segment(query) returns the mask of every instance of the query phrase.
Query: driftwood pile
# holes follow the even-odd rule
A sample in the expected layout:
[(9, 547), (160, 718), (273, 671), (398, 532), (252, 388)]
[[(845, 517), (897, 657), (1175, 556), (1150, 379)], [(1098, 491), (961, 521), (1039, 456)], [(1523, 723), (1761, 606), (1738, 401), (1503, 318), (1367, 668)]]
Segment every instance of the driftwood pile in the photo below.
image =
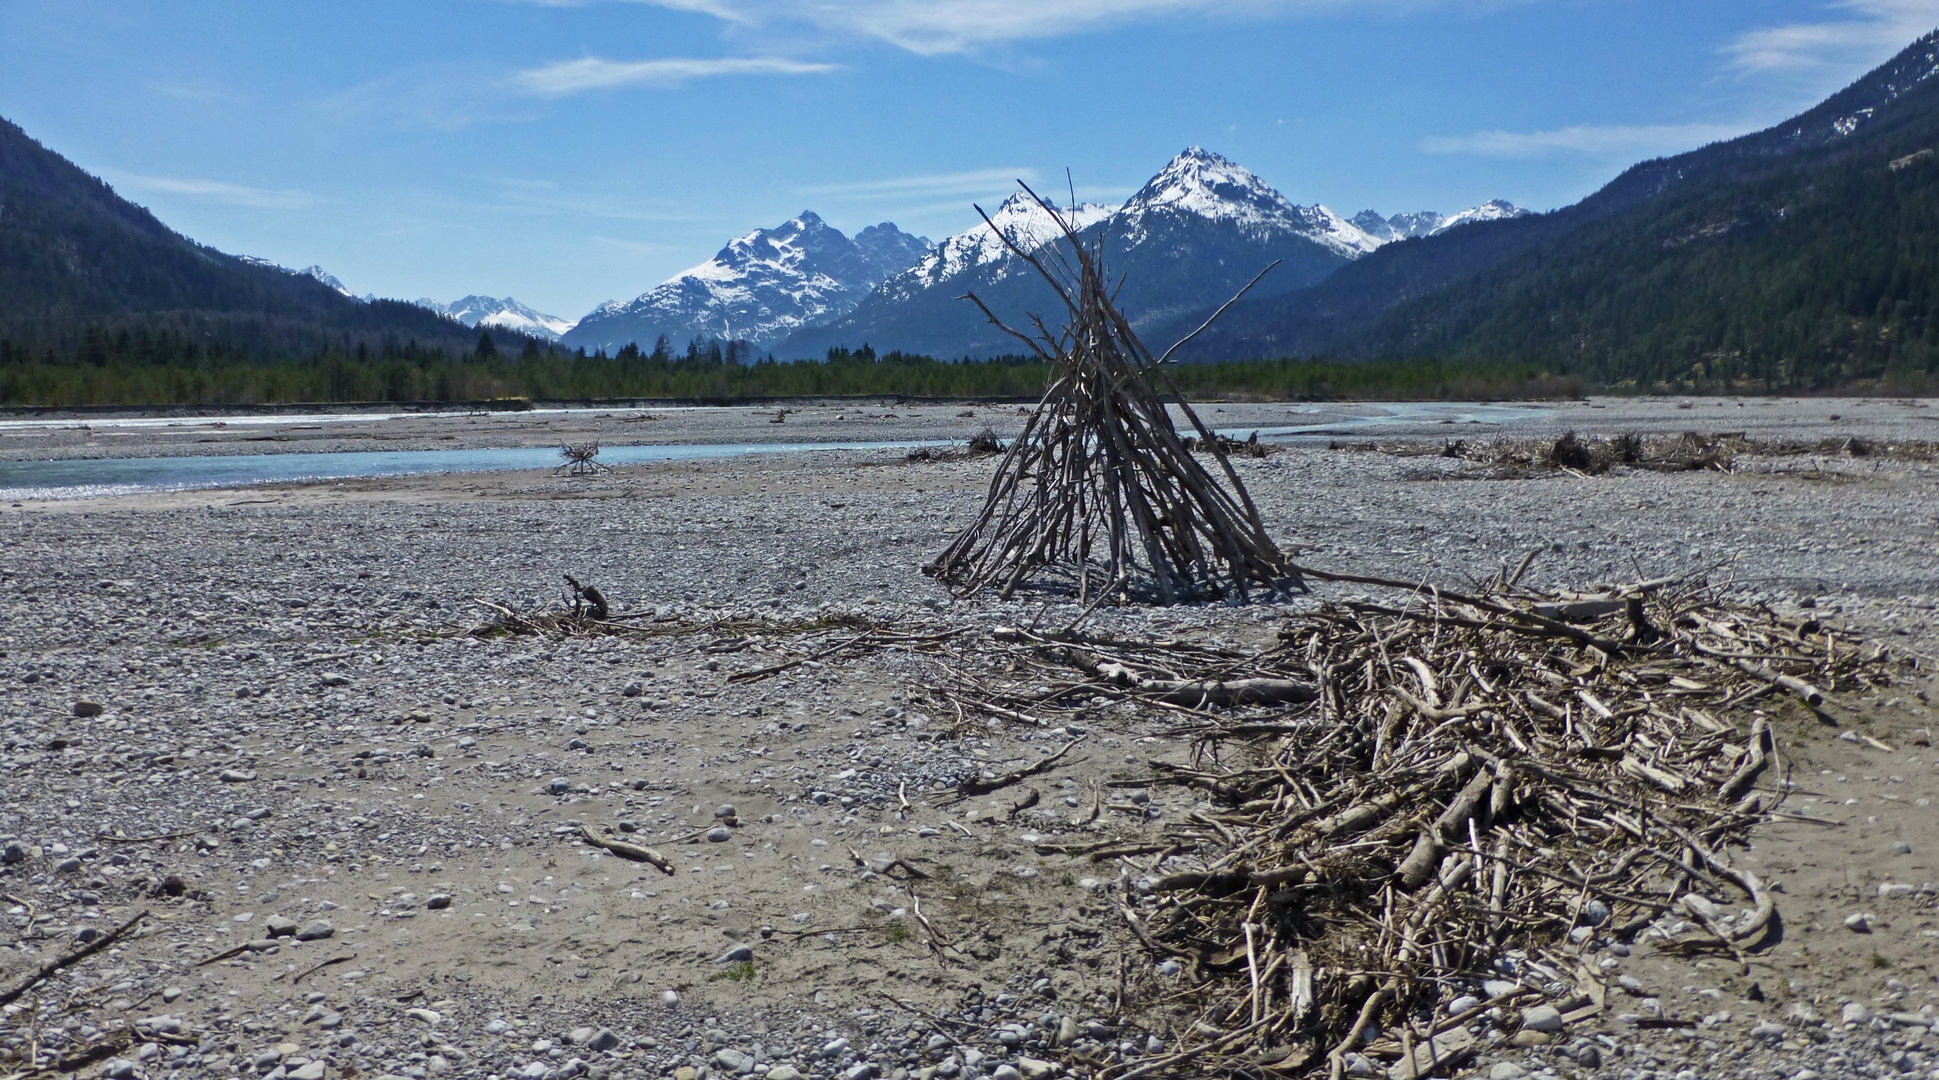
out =
[(555, 475), (561, 472), (565, 472), (574, 477), (594, 475), (601, 472), (612, 472), (611, 467), (597, 461), (601, 448), (599, 444), (595, 443), (576, 445), (562, 443), (559, 449), (564, 460), (554, 471)]
[[(1151, 775), (1125, 783), (1183, 785), (1212, 804), (1137, 844), (1042, 845), (1043, 853), (1122, 859), (1150, 888), (1121, 913), (1154, 957), (1178, 962), (1192, 990), (1166, 999), (1183, 1041), (1162, 1057), (1096, 1071), (1119, 1080), (1156, 1074), (1286, 1076), (1379, 1069), (1387, 1076), (1428, 1075), (1471, 1054), (1477, 1040), (1466, 1027), (1488, 1008), (1548, 1005), (1577, 1020), (1601, 1007), (1602, 984), (1577, 947), (1590, 939), (1627, 940), (1644, 930), (1671, 938), (1664, 946), (1741, 959), (1775, 931), (1773, 895), (1727, 854), (1752, 826), (1777, 814), (1788, 784), (1775, 730), (1785, 714), (1818, 709), (1830, 694), (1890, 684), (1908, 662), (1809, 619), (1724, 601), (1703, 588), (1656, 581), (1592, 594), (1538, 597), (1417, 591), (1390, 605), (1355, 603), (1289, 619), (1275, 647), (1252, 651), (1013, 630), (1004, 632), (1017, 682), (959, 684), (955, 701), (969, 713), (1050, 723), (1102, 703), (1176, 718), (1175, 733), (1193, 740), (1189, 765), (1151, 763)], [(1480, 987), (1488, 977), (1515, 984), (1491, 996)]]
[[(1287, 561), (1267, 535), (1259, 515), (1228, 459), (1224, 443), (1197, 418), (1163, 370), (1164, 357), (1152, 357), (1111, 302), (1100, 248), (1087, 249), (1055, 206), (1036, 200), (1063, 228), (1066, 241), (1026, 252), (992, 224), (995, 233), (1046, 280), (1065, 309), (1064, 327), (1055, 333), (1036, 315), (1034, 335), (1009, 328), (973, 294), (968, 295), (995, 325), (1016, 337), (1052, 369), (1048, 390), (998, 468), (979, 516), (925, 570), (965, 597), (988, 587), (1009, 598), (1030, 577), (1046, 571), (1069, 576), (1080, 603), (1111, 594), (1147, 593), (1162, 603), (1246, 593), (1250, 586), (1278, 587), (1289, 578)], [(1203, 467), (1172, 423), (1168, 397), (1190, 424), (1198, 444), (1217, 464), (1218, 476)]]

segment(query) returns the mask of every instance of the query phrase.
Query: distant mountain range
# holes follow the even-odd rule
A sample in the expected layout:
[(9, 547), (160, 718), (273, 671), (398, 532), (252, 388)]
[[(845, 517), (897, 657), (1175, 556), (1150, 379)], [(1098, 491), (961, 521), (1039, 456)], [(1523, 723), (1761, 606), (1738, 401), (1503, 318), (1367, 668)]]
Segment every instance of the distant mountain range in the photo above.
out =
[[(1027, 195), (1016, 193), (995, 208), (987, 221), (935, 245), (886, 223), (865, 229), (852, 240), (811, 212), (731, 241), (714, 258), (629, 301), (605, 303), (560, 336), (565, 344), (612, 352), (631, 342), (648, 351), (663, 336), (676, 351), (694, 338), (737, 339), (787, 359), (819, 356), (834, 345), (960, 356), (1014, 352), (1021, 348), (961, 298), (968, 290), (1005, 310), (1040, 309), (1050, 295), (1035, 272), (1002, 241), (999, 232), (1027, 252), (1063, 236), (1063, 227)], [(1527, 212), (1499, 200), (1452, 215), (1428, 211), (1386, 218), (1367, 210), (1348, 221), (1322, 206), (1296, 205), (1244, 167), (1195, 146), (1176, 157), (1123, 206), (1085, 204), (1058, 209), (1067, 225), (1089, 239), (1108, 236), (1114, 269), (1127, 273), (1125, 302), (1136, 325), (1144, 325), (1228, 296), (1268, 262), (1284, 261), (1262, 288), (1270, 292), (1302, 287), (1395, 240), (1434, 235), (1465, 223), (1519, 216)]]
[(448, 304), (429, 299), (418, 299), (417, 305), (458, 321), (469, 328), (482, 326), (509, 330), (548, 340), (556, 341), (575, 325), (572, 321), (541, 313), (508, 297), (501, 299), (486, 296), (470, 295)]
[[(1177, 156), (1120, 207), (1080, 206), (1064, 213), (1074, 232), (1087, 244), (1103, 238), (1112, 272), (1125, 275), (1118, 303), (1137, 329), (1225, 300), (1274, 260), (1281, 263), (1257, 288), (1264, 295), (1310, 285), (1402, 236), (1447, 229), (1468, 221), (1526, 213), (1500, 201), (1449, 216), (1430, 212), (1387, 219), (1369, 210), (1350, 222), (1321, 205), (1298, 206), (1247, 169), (1211, 151), (1193, 146)], [(896, 349), (948, 357), (996, 355), (1023, 351), (1023, 345), (990, 323), (963, 295), (973, 293), (1001, 316), (1022, 327), (1027, 312), (1053, 317), (1054, 296), (1037, 272), (998, 241), (987, 223), (945, 242), (909, 270), (887, 279), (844, 316), (791, 333), (774, 351), (784, 358), (817, 356), (834, 346), (872, 345), (878, 352)], [(1020, 193), (1003, 202), (989, 219), (1027, 250), (1062, 237), (1062, 231), (1036, 203)]]
[(1086, 204), (1050, 212), (1018, 195), (993, 208), (989, 221), (935, 245), (885, 222), (848, 237), (811, 212), (733, 240), (711, 259), (631, 300), (604, 304), (575, 324), (490, 296), (448, 303), (359, 299), (318, 265), (299, 271), (212, 250), (181, 236), (12, 125), (0, 120), (0, 367), (23, 355), (50, 364), (202, 365), (312, 359), (328, 354), (468, 357), (497, 351), (479, 332), (529, 351), (554, 338), (589, 352), (711, 338), (746, 341), (783, 359), (817, 358), (836, 345), (960, 358), (1022, 351), (961, 296), (971, 292), (1012, 325), (1063, 323), (1054, 295), (1010, 245), (1055, 263), (1068, 227), (1081, 243), (1102, 242), (1123, 311), (1155, 350), (1185, 334), (1269, 262), (1280, 265), (1181, 356), (1186, 360), (1300, 357), (1514, 362), (1618, 385), (1730, 380), (1803, 389), (1939, 370), (1939, 33), (1933, 34), (1799, 117), (1760, 132), (1634, 166), (1576, 205), (1536, 215), (1498, 199), (1457, 213), (1340, 214), (1292, 201), (1239, 164), (1197, 146), (1180, 153), (1120, 207)]

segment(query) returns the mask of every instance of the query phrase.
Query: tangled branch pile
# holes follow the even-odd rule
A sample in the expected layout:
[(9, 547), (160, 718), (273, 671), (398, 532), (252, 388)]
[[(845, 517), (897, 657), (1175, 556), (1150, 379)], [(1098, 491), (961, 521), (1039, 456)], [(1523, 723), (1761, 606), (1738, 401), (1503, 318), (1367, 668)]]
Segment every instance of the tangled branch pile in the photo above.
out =
[[(966, 596), (992, 586), (1007, 598), (1032, 574), (1053, 568), (1073, 574), (1079, 600), (1145, 586), (1162, 602), (1221, 596), (1231, 587), (1243, 595), (1250, 585), (1278, 586), (1288, 575), (1288, 563), (1267, 535), (1259, 515), (1227, 457), (1225, 444), (1204, 426), (1110, 300), (1099, 251), (1085, 248), (1056, 209), (1038, 198), (1039, 205), (1063, 226), (1068, 245), (1050, 245), (1028, 253), (992, 224), (998, 236), (1041, 274), (1067, 309), (1068, 323), (1055, 334), (1036, 316), (1034, 336), (1007, 327), (971, 293), (990, 321), (1022, 341), (1052, 369), (1048, 391), (999, 467), (979, 516), (925, 570)], [(1167, 413), (1166, 394), (1172, 398), (1224, 475), (1218, 478), (1201, 465)]]
[[(1124, 915), (1152, 951), (1178, 959), (1199, 987), (1183, 1048), (1124, 1071), (1298, 1075), (1323, 1064), (1337, 1078), (1356, 1053), (1401, 1075), (1422, 1075), (1471, 1049), (1470, 1024), (1485, 1008), (1543, 996), (1563, 1015), (1601, 1004), (1595, 971), (1578, 965), (1574, 947), (1659, 928), (1669, 947), (1742, 957), (1773, 929), (1774, 898), (1754, 874), (1733, 866), (1726, 851), (1783, 799), (1773, 699), (1820, 706), (1826, 694), (1891, 683), (1905, 662), (1813, 621), (1721, 601), (1704, 589), (1655, 582), (1592, 594), (1540, 598), (1417, 592), (1401, 607), (1359, 603), (1289, 620), (1276, 647), (1255, 653), (1012, 632), (1037, 653), (1031, 693), (965, 690), (970, 705), (999, 716), (1082, 698), (1120, 698), (1183, 718), (1195, 748), (1189, 767), (1154, 762), (1152, 782), (1197, 788), (1214, 805), (1170, 826), (1154, 846), (1148, 906)], [(1512, 981), (1516, 988), (1450, 1016), (1448, 1003), (1478, 991), (1484, 976)]]

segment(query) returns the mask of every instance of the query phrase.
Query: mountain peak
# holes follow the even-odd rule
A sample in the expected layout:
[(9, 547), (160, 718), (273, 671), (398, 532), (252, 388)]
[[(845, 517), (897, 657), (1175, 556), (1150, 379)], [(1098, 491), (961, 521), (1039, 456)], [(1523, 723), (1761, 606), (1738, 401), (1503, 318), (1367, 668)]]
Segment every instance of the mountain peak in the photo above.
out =
[(1286, 212), (1296, 209), (1293, 204), (1250, 170), (1216, 153), (1194, 145), (1176, 156), (1124, 205), (1125, 213), (1163, 209), (1215, 217), (1233, 217), (1232, 206), (1250, 206), (1269, 212)]
[(758, 229), (730, 241), (713, 258), (674, 277), (633, 300), (607, 302), (583, 319), (566, 337), (567, 343), (618, 349), (630, 340), (646, 348), (663, 334), (677, 345), (695, 337), (749, 340), (759, 347), (773, 343), (807, 322), (844, 315), (879, 282), (921, 258), (931, 245), (887, 222), (865, 228), (851, 239), (808, 209), (775, 227)]
[(502, 299), (473, 294), (448, 304), (428, 299), (416, 300), (417, 305), (454, 319), (466, 326), (475, 328), (481, 326), (499, 328), (556, 341), (574, 325), (572, 321), (541, 313), (508, 296)]

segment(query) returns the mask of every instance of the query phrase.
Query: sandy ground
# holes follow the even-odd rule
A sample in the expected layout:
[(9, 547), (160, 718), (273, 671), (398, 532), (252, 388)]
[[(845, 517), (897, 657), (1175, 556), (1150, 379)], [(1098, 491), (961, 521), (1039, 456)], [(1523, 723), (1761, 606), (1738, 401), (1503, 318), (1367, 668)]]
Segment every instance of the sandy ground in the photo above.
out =
[[(916, 570), (972, 514), (992, 468), (988, 459), (910, 463), (897, 451), (832, 451), (633, 466), (587, 481), (532, 470), (24, 503), (0, 510), (0, 703), (6, 710), (6, 833), (28, 853), (0, 870), (18, 940), (0, 966), (23, 970), (88, 926), (153, 907), (159, 928), (85, 981), (136, 1017), (165, 1012), (210, 1035), (198, 1056), (141, 1062), (142, 1075), (224, 1075), (283, 1044), (278, 1061), (328, 1061), (328, 1074), (501, 1073), (561, 1059), (532, 1045), (582, 1026), (612, 1026), (622, 1045), (592, 1062), (611, 1075), (659, 1076), (728, 1047), (817, 1076), (864, 1064), (913, 1074), (922, 1055), (897, 1041), (952, 1028), (927, 1018), (1006, 994), (1055, 993), (998, 1014), (1100, 1016), (1121, 977), (1113, 889), (1134, 869), (1032, 853), (1036, 835), (1145, 836), (1193, 803), (1162, 790), (1082, 824), (1109, 784), (1182, 747), (1104, 718), (1042, 785), (1040, 807), (1012, 813), (1013, 792), (956, 805), (928, 793), (963, 776), (1039, 760), (1077, 732), (962, 728), (927, 691), (943, 674), (919, 651), (827, 659), (757, 682), (728, 676), (802, 656), (786, 636), (690, 630), (713, 621), (870, 616), (933, 632), (1027, 621), (1036, 605), (952, 601)], [(1493, 480), (1459, 462), (1325, 445), (1700, 431), (1794, 440), (1939, 440), (1932, 402), (1609, 401), (1527, 407), (1528, 419), (1497, 425), (1434, 415), (1379, 429), (1351, 425), (1363, 406), (1207, 405), (1218, 428), (1314, 426), (1322, 439), (1239, 466), (1275, 533), (1315, 564), (1462, 584), (1539, 549), (1531, 580), (1558, 586), (1698, 572), (1772, 604), (1810, 603), (1905, 653), (1939, 655), (1939, 469), (1927, 460), (1841, 454), (1742, 460), (1737, 471)], [(1803, 1004), (1835, 1022), (1847, 1001), (1889, 1012), (1939, 1009), (1939, 882), (1939, 762), (1927, 681), (1783, 718), (1796, 817), (1762, 827), (1744, 858), (1781, 889), (1785, 936), (1750, 972), (1638, 950), (1614, 968), (1674, 1015), (1712, 1018), (1700, 1032), (1653, 1035), (1701, 1062), (1703, 1040), (1742, 1043), (1749, 1026)], [(601, 443), (954, 439), (1019, 422), (1014, 408), (807, 407), (773, 424), (771, 409), (262, 423), (0, 427), (0, 458)], [(452, 638), (502, 606), (554, 606), (561, 571), (596, 582), (620, 607), (689, 630), (645, 639)], [(1286, 605), (1100, 613), (1101, 627), (1244, 642), (1269, 638)], [(576, 824), (628, 825), (674, 862), (669, 876), (576, 843)], [(256, 936), (271, 916), (332, 922), (331, 938), (199, 964)], [(945, 958), (908, 929), (917, 902), (959, 948)], [(186, 878), (191, 897), (145, 901), (140, 890), (169, 873)], [(1922, 1032), (1865, 1052), (1925, 1057), (1939, 1038)], [(812, 1050), (837, 1030), (855, 1046), (825, 1057)], [(928, 869), (920, 882), (883, 864), (898, 857)], [(1637, 1034), (1611, 1018), (1599, 1029), (1631, 1047)], [(1875, 916), (1868, 935), (1844, 926), (1859, 911)], [(751, 948), (749, 976), (721, 958)]]

